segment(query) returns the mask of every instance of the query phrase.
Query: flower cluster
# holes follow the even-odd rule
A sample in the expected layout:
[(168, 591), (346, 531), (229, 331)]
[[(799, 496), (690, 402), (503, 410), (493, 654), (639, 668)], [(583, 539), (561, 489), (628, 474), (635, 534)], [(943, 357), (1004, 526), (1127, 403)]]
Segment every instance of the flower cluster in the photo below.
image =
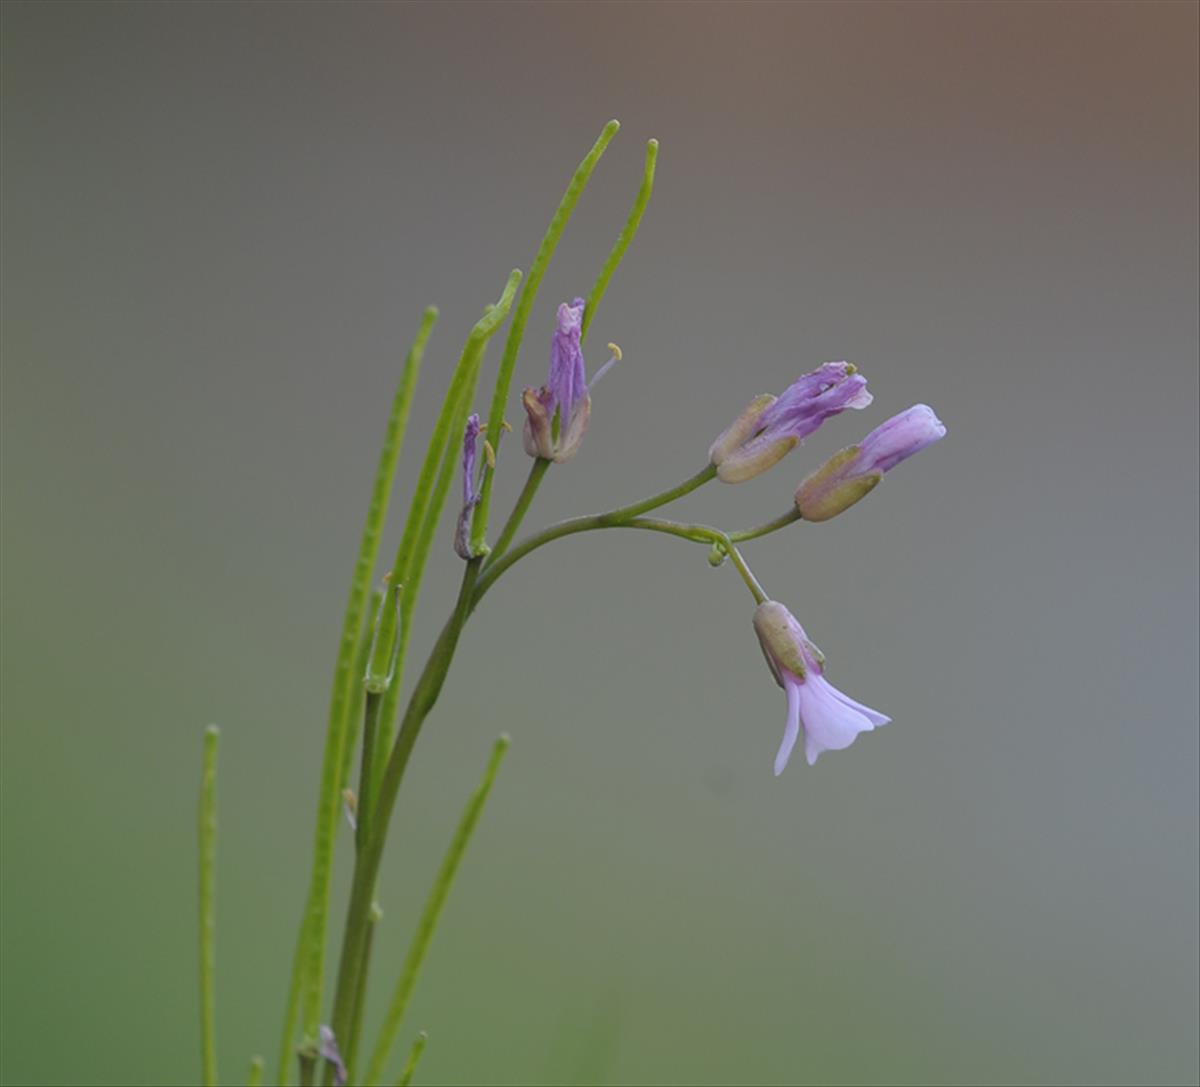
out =
[[(784, 738), (774, 764), (775, 775), (781, 774), (803, 729), (806, 759), (811, 766), (822, 751), (844, 749), (861, 733), (890, 722), (890, 718), (849, 698), (824, 679), (825, 659), (784, 604), (762, 599), (755, 612), (753, 625), (771, 672), (788, 697)], [(712, 444), (708, 455), (719, 479), (732, 483), (749, 480), (777, 463), (827, 419), (847, 409), (863, 409), (873, 401), (864, 377), (848, 362), (830, 362), (797, 380), (777, 398), (768, 394), (757, 397)], [(927, 405), (916, 405), (879, 426), (860, 443), (840, 451), (804, 481), (794, 495), (796, 516), (809, 521), (826, 521), (862, 499), (897, 464), (944, 437), (946, 429)]]
[[(709, 542), (716, 565), (731, 555), (758, 602), (752, 623), (772, 674), (787, 695), (787, 715), (784, 738), (775, 761), (775, 774), (782, 773), (802, 732), (806, 758), (811, 766), (823, 751), (847, 748), (858, 734), (888, 723), (890, 718), (849, 698), (825, 679), (825, 659), (784, 604), (767, 598), (730, 538), (713, 528), (644, 521), (635, 524)], [(658, 501), (638, 504), (638, 511), (654, 507), (714, 476), (727, 484), (748, 481), (771, 468), (827, 421), (847, 410), (863, 410), (874, 402), (865, 377), (851, 362), (828, 362), (798, 378), (779, 395), (764, 394), (755, 398), (709, 447), (707, 471)], [(857, 444), (844, 448), (800, 483), (790, 513), (739, 538), (748, 539), (797, 520), (825, 522), (860, 501), (898, 464), (945, 436), (946, 429), (929, 406), (918, 404), (884, 422)], [(524, 445), (528, 454), (545, 462), (564, 463), (577, 453), (591, 417), (590, 388), (621, 355), (610, 343), (613, 356), (588, 383), (582, 347), (585, 300), (577, 298), (558, 307), (546, 384), (524, 390)], [(480, 498), (473, 479), (480, 420), (474, 414), (467, 420), (463, 450), (463, 508), (455, 543), (459, 555), (470, 560), (470, 517)], [(605, 526), (620, 522), (618, 511), (603, 518)]]

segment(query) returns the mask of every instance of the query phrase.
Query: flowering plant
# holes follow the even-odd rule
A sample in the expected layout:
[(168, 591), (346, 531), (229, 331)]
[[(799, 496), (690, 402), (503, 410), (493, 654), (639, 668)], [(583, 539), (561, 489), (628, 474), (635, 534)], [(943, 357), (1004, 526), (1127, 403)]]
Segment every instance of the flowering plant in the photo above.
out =
[[(373, 934), (382, 917), (375, 886), (393, 810), (420, 732), (436, 704), (464, 626), (492, 586), (516, 563), (553, 540), (589, 530), (624, 529), (658, 532), (707, 546), (714, 567), (729, 561), (754, 597), (752, 621), (770, 671), (787, 695), (787, 724), (773, 770), (782, 773), (801, 734), (810, 766), (821, 752), (848, 747), (858, 734), (888, 723), (889, 718), (841, 693), (825, 679), (825, 659), (786, 606), (767, 597), (738, 546), (801, 520), (826, 521), (862, 498), (898, 463), (941, 438), (946, 430), (924, 404), (908, 409), (836, 455), (803, 482), (785, 514), (740, 533), (648, 515), (715, 479), (735, 484), (765, 472), (831, 418), (872, 404), (865, 377), (849, 362), (828, 362), (799, 377), (778, 396), (759, 395), (710, 446), (707, 461), (692, 477), (647, 498), (609, 511), (559, 522), (516, 541), (546, 471), (578, 455), (592, 416), (591, 389), (623, 355), (617, 345), (589, 381), (584, 356), (587, 334), (609, 283), (637, 231), (653, 188), (658, 145), (649, 141), (642, 182), (626, 222), (588, 295), (558, 306), (546, 384), (523, 390), (523, 448), (532, 460), (524, 487), (493, 542), (489, 542), (492, 486), (501, 462), (511, 382), (532, 306), (566, 223), (618, 126), (611, 121), (577, 168), (525, 278), (516, 270), (468, 335), (437, 416), (395, 555), (380, 588), (371, 591), (390, 493), (422, 358), (438, 312), (427, 309), (404, 366), (392, 406), (344, 616), (328, 716), (310, 879), (285, 1009), (276, 1080), (286, 1085), (295, 1059), (301, 1084), (378, 1083), (385, 1073), (444, 901), (508, 746), (507, 736), (497, 740), (481, 784), (470, 799), (425, 906), (378, 1036), (368, 1052), (361, 1039)], [(401, 712), (400, 695), (415, 606), (454, 476), (460, 475), (462, 500), (452, 536), (453, 550), (464, 563), (458, 595)], [(200, 943), (203, 1080), (216, 1083), (214, 1024), (214, 872), (217, 730), (206, 732), (200, 807)], [(326, 1007), (325, 963), (333, 853), (342, 819), (353, 830), (354, 869), (331, 1005)], [(472, 409), (487, 344), (512, 312), (486, 422)], [(398, 1082), (408, 1083), (426, 1041), (422, 1033), (413, 1043)], [(251, 1082), (261, 1082), (265, 1067), (258, 1057), (252, 1063)]]

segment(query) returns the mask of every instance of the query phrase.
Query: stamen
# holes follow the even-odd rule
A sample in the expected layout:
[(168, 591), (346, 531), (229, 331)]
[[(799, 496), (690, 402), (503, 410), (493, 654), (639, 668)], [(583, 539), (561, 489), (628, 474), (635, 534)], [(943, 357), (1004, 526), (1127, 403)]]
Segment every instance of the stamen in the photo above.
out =
[(623, 353), (618, 345), (614, 343), (609, 343), (607, 345), (612, 354), (608, 361), (599, 368), (592, 378), (588, 385), (589, 390), (595, 386), (604, 375), (616, 362), (621, 361), (623, 357)]
[(496, 466), (496, 454), (494, 449), (489, 440), (485, 439), (483, 445), (485, 459), (489, 469), (494, 471)]

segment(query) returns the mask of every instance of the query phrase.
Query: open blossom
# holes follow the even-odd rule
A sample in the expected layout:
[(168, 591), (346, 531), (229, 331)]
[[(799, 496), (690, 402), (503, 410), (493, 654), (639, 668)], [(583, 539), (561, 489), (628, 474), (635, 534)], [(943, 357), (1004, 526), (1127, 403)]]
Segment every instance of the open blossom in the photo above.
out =
[(774, 465), (802, 440), (817, 430), (824, 420), (847, 409), (860, 409), (869, 405), (873, 398), (866, 386), (866, 380), (851, 363), (829, 362), (794, 382), (777, 398), (769, 394), (758, 396), (710, 447), (710, 458), (722, 482), (740, 482), (752, 478)]
[[(552, 338), (547, 384), (539, 388), (526, 387), (521, 398), (528, 417), (523, 430), (524, 448), (529, 455), (561, 463), (571, 458), (577, 451), (586, 431), (590, 417), (591, 403), (581, 342), (585, 300), (577, 297), (571, 304), (563, 303), (558, 307), (555, 332)], [(610, 343), (613, 356), (594, 374), (590, 385), (595, 385), (612, 364), (621, 358), (620, 350)], [(555, 412), (558, 416), (558, 434), (555, 438)]]
[(470, 542), (473, 512), (480, 499), (479, 493), (475, 478), (475, 470), (478, 439), (482, 429), (479, 414), (472, 414), (467, 420), (464, 432), (464, 442), (462, 460), (462, 496), (463, 504), (456, 526), (454, 541), (455, 552), (462, 558), (469, 560), (473, 557)]
[(841, 450), (802, 483), (795, 496), (796, 504), (805, 520), (824, 521), (845, 510), (869, 493), (893, 467), (945, 436), (947, 430), (928, 405), (918, 404), (884, 422), (857, 445)]
[(777, 777), (785, 768), (796, 741), (803, 729), (807, 762), (812, 766), (822, 751), (847, 748), (858, 734), (889, 723), (890, 718), (854, 701), (832, 686), (823, 676), (824, 658), (786, 607), (776, 601), (766, 601), (759, 605), (754, 614), (754, 627), (770, 669), (787, 696), (787, 716), (784, 737), (775, 760), (774, 771)]

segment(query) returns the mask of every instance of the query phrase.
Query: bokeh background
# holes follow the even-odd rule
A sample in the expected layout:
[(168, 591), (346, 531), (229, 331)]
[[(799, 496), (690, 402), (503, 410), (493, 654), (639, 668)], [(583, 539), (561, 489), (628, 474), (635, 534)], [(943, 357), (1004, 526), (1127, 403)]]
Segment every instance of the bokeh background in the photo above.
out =
[[(1, 1073), (4, 1082), (190, 1083), (198, 1076), (193, 815), (204, 724), (221, 724), (218, 1025), (223, 1077), (237, 1083), (252, 1052), (274, 1056), (305, 882), (328, 687), (347, 582), (389, 397), (424, 304), (440, 304), (392, 509), (404, 511), (417, 457), (464, 334), (514, 265), (526, 268), (571, 171), (610, 115), (624, 122), (566, 234), (534, 310), (516, 384), (542, 381), (554, 304), (588, 288), (636, 192), (646, 138), (662, 141), (658, 184), (641, 232), (597, 316), (594, 341), (618, 340), (627, 358), (599, 389), (583, 453), (548, 477), (529, 525), (627, 502), (695, 472), (712, 438), (749, 399), (830, 358), (857, 361), (877, 394), (870, 411), (831, 422), (780, 468), (742, 487), (707, 486), (678, 513), (734, 528), (780, 513), (803, 472), (913, 401), (933, 404), (950, 434), (841, 519), (776, 535), (746, 549), (769, 592), (791, 605), (829, 656), (832, 679), (896, 723), (777, 781), (770, 770), (785, 711), (750, 630), (751, 602), (732, 570), (710, 570), (701, 547), (639, 534), (575, 537), (515, 569), (482, 606), (419, 748), (386, 858), (374, 1016), (398, 968), (420, 902), (496, 733), (515, 742), (440, 929), (403, 1036), (429, 1029), (423, 1083), (1181, 1083), (1197, 1081), (1197, 7), (1192, 4), (3, 4), (3, 900)], [(411, 676), (447, 609), (459, 574), (447, 522), (423, 592)], [(502, 456), (501, 507), (515, 495), (527, 464), (515, 441)], [(350, 843), (341, 838), (338, 917)]]

